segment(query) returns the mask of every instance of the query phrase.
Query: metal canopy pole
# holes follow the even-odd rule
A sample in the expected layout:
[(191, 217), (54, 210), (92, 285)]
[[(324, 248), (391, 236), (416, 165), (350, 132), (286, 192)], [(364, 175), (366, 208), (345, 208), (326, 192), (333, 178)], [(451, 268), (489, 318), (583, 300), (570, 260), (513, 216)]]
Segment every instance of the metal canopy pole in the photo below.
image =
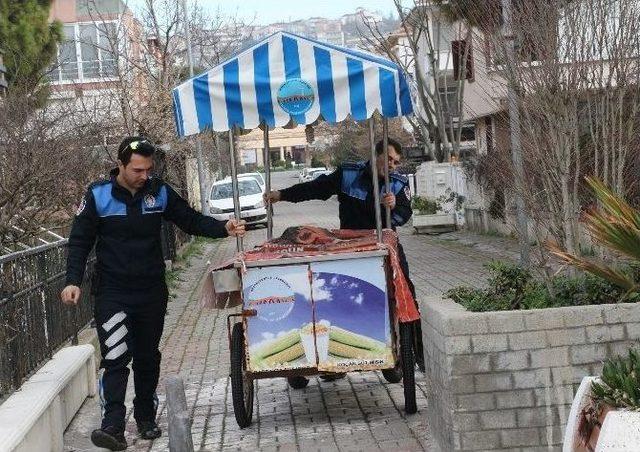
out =
[(382, 242), (382, 231), (381, 216), (380, 199), (378, 173), (376, 162), (376, 156), (374, 132), (374, 125), (373, 118), (368, 118), (369, 133), (369, 137), (371, 148), (371, 159), (370, 163), (372, 175), (374, 196), (376, 226), (378, 242)]
[[(263, 157), (265, 172), (265, 189), (267, 194), (269, 194), (271, 190), (270, 161), (269, 131), (268, 125), (263, 121), (264, 132), (263, 130), (264, 145)], [(267, 240), (272, 240), (272, 230), (273, 226), (272, 213), (272, 205), (270, 199), (269, 199), (266, 206), (267, 212)]]
[[(239, 197), (239, 193), (237, 173), (234, 139), (234, 128), (229, 129), (229, 145), (231, 161), (231, 174), (233, 195), (234, 211), (236, 220), (241, 220), (241, 209)], [(237, 251), (239, 252), (243, 251), (243, 242), (241, 237), (237, 236), (236, 238), (237, 246)]]
[[(384, 159), (384, 174), (385, 188), (384, 192), (387, 193), (391, 192), (390, 188), (389, 173), (388, 145), (388, 122), (386, 117), (382, 117), (383, 133), (383, 137)], [(391, 219), (391, 210), (389, 206), (385, 206), (385, 217), (386, 221), (385, 223), (387, 228), (392, 228)]]

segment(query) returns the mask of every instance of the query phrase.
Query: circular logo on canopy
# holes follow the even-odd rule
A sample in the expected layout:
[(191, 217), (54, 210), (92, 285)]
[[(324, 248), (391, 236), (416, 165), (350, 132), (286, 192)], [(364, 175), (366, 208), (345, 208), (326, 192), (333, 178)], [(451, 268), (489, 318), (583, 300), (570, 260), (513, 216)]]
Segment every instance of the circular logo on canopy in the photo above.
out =
[(282, 109), (292, 115), (302, 114), (309, 110), (313, 104), (315, 97), (314, 92), (310, 84), (303, 80), (298, 78), (288, 80), (281, 85), (277, 94), (277, 100)]
[(266, 321), (278, 321), (283, 319), (289, 315), (294, 307), (295, 297), (294, 293), (290, 285), (283, 279), (276, 277), (264, 277), (251, 286), (248, 292), (248, 308), (255, 309), (259, 318)]

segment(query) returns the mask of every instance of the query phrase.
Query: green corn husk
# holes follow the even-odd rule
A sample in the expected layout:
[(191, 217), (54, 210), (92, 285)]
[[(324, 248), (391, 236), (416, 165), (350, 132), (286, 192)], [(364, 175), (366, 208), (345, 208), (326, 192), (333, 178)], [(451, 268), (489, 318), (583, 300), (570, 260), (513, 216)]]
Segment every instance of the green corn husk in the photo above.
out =
[(288, 363), (289, 362), (294, 361), (301, 357), (305, 354), (302, 344), (299, 342), (284, 350), (277, 353), (273, 354), (268, 357), (263, 359), (263, 361), (266, 365), (271, 366), (278, 364)]
[(371, 351), (380, 351), (386, 349), (386, 345), (379, 341), (370, 338), (335, 326), (331, 326), (330, 331), (330, 340), (354, 347)]
[(371, 350), (356, 347), (335, 341), (329, 340), (329, 354), (343, 358), (356, 358), (360, 359), (365, 358), (376, 356), (376, 352)]
[(255, 359), (264, 359), (287, 349), (300, 342), (299, 330), (294, 329), (279, 337), (274, 339), (254, 350), (251, 354)]

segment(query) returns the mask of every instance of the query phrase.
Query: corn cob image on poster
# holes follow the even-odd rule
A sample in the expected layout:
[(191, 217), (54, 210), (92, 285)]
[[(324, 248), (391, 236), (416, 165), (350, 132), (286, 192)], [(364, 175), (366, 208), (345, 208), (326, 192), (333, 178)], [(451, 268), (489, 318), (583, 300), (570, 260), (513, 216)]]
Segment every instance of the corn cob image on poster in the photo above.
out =
[(383, 257), (364, 258), (312, 263), (312, 296), (314, 303), (316, 330), (316, 342), (318, 354), (318, 370), (345, 371), (359, 369), (377, 369), (393, 367), (392, 341)]
[(257, 316), (248, 317), (246, 335), (249, 360), (248, 367), (250, 371), (263, 371), (315, 367), (316, 362), (313, 338), (309, 349), (309, 344), (303, 341), (303, 336), (300, 332), (303, 326), (311, 323), (313, 318), (308, 264), (291, 266), (250, 268), (243, 277), (243, 308), (257, 311)]

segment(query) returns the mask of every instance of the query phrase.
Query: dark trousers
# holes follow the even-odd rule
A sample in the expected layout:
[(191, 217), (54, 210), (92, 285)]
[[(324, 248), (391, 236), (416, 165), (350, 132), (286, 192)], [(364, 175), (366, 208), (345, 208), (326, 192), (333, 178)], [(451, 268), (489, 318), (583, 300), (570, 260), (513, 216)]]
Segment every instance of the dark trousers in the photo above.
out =
[(100, 394), (103, 411), (102, 427), (113, 426), (119, 429), (125, 429), (125, 397), (129, 373), (128, 365), (131, 361), (134, 374), (135, 397), (134, 402), (134, 417), (137, 422), (155, 420), (157, 405), (156, 391), (159, 375), (161, 356), (158, 348), (164, 324), (168, 295), (166, 284), (162, 281), (153, 287), (143, 289), (101, 288), (97, 290), (95, 306), (95, 317), (102, 357), (101, 363)]

